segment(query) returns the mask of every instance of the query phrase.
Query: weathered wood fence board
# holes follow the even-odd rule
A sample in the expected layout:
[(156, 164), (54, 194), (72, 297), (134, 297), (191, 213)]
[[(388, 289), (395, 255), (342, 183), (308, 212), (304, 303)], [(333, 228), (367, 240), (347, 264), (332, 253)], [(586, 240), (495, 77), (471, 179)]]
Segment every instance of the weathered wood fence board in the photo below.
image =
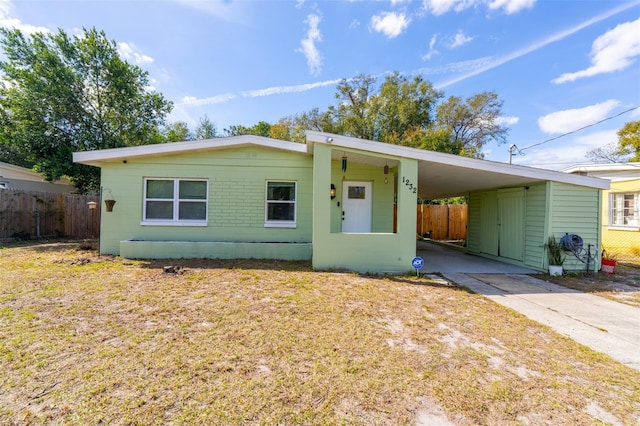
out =
[(467, 238), (467, 228), (468, 210), (467, 205), (433, 205), (419, 204), (417, 207), (417, 233), (422, 236), (427, 236), (433, 239), (442, 240), (463, 240)]
[(60, 194), (41, 192), (4, 189), (0, 191), (0, 240), (40, 238), (53, 237), (90, 238), (97, 238), (99, 233), (99, 209), (90, 210), (87, 203), (90, 201), (99, 202), (98, 197), (77, 195)]

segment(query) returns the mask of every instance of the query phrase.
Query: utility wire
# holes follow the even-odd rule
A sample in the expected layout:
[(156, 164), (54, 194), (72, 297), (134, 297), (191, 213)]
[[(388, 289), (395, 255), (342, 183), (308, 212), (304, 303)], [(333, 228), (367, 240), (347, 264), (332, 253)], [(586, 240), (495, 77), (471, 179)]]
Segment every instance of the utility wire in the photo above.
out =
[(640, 106), (635, 106), (619, 113), (613, 116), (607, 117), (597, 122), (590, 124), (569, 132), (560, 135), (522, 148), (518, 148), (515, 144), (510, 145), (509, 150), (509, 162), (511, 165), (511, 157), (516, 150), (518, 155), (524, 155), (523, 151), (558, 139), (568, 135), (573, 134), (585, 129), (602, 123), (609, 120), (613, 119), (630, 112), (636, 109), (640, 108)]

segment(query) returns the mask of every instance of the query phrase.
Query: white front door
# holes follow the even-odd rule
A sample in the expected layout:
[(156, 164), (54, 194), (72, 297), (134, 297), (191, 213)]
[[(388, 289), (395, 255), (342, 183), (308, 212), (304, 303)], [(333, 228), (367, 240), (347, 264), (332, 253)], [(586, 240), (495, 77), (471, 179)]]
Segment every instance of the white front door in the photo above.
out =
[(372, 182), (359, 182), (343, 181), (342, 202), (342, 232), (349, 233), (371, 233), (372, 204)]

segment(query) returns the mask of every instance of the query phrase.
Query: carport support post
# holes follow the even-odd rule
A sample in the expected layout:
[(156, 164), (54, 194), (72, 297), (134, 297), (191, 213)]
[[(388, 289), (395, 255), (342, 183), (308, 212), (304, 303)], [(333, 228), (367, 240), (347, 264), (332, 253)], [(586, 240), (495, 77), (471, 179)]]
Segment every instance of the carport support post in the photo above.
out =
[(317, 142), (314, 147), (313, 168), (313, 231), (312, 235), (313, 247), (313, 254), (312, 258), (316, 258), (316, 254), (320, 254), (324, 250), (330, 250), (330, 246), (329, 235), (331, 231), (331, 205), (332, 201), (329, 193), (331, 182), (331, 147)]
[(401, 255), (403, 263), (407, 264), (407, 270), (411, 269), (411, 261), (416, 253), (417, 212), (418, 176), (418, 161), (413, 159), (402, 158), (398, 168), (397, 209), (397, 235), (400, 240), (402, 251)]

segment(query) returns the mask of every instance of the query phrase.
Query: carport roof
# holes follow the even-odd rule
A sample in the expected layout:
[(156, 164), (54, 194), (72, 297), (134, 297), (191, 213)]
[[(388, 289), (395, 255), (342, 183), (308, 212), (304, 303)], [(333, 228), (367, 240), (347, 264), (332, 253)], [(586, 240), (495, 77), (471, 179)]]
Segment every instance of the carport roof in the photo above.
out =
[(414, 159), (418, 161), (418, 180), (419, 196), (424, 199), (431, 199), (464, 195), (474, 191), (529, 185), (540, 182), (551, 181), (600, 189), (609, 189), (611, 183), (604, 179), (568, 174), (562, 172), (476, 159), (372, 141), (313, 131), (307, 131), (307, 144), (311, 153), (316, 142), (337, 147), (332, 154), (335, 159), (339, 159), (342, 155), (339, 148), (347, 148), (370, 152), (373, 156), (364, 155), (356, 156), (349, 154), (349, 158), (353, 161), (383, 167), (387, 161), (386, 156)]

